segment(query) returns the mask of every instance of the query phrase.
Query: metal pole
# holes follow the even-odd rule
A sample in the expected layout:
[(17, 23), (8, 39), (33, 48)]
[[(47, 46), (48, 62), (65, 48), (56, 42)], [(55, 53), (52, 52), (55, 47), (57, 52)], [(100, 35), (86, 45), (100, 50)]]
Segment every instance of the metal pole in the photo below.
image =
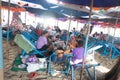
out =
[(1, 27), (2, 22), (2, 18), (1, 15), (2, 17), (1, 13), (2, 5), (1, 0), (0, 1), (0, 77), (1, 75), (0, 80), (4, 80), (4, 76), (3, 65), (3, 58), (2, 45), (2, 25)]
[(116, 31), (116, 26), (118, 22), (119, 19), (117, 17), (116, 20), (114, 28), (114, 32), (112, 42), (113, 45), (114, 43), (114, 38)]
[(7, 41), (9, 41), (9, 28), (10, 18), (9, 20), (10, 16), (10, 0), (9, 0), (8, 5), (8, 22), (7, 35)]
[[(117, 17), (115, 22), (114, 29), (114, 33), (112, 39), (112, 44), (114, 44), (114, 38), (116, 30), (116, 26), (118, 22), (119, 19)], [(112, 57), (112, 47), (110, 50), (110, 57)], [(118, 16), (118, 15), (117, 14), (117, 16)]]
[(88, 39), (90, 32), (90, 24), (92, 19), (91, 18), (92, 11), (93, 5), (94, 0), (91, 0), (90, 7), (89, 19), (88, 26), (89, 29), (88, 30), (85, 43), (85, 48), (83, 60), (81, 72), (80, 76), (80, 80), (82, 80), (83, 71), (84, 67), (84, 61), (86, 60), (84, 60), (86, 56), (87, 52), (87, 49)]
[[(79, 21), (77, 19), (77, 23), (76, 28), (78, 30)], [(79, 29), (79, 31), (80, 31), (80, 30)]]
[(67, 35), (66, 47), (67, 48), (69, 37), (69, 33), (71, 24), (72, 12), (69, 19), (69, 23)]
[(59, 26), (59, 20), (57, 20), (57, 26)]
[(71, 12), (69, 23), (68, 32), (70, 30), (71, 22), (72, 14)]
[(26, 21), (27, 15), (27, 11), (25, 11), (25, 24), (26, 26)]

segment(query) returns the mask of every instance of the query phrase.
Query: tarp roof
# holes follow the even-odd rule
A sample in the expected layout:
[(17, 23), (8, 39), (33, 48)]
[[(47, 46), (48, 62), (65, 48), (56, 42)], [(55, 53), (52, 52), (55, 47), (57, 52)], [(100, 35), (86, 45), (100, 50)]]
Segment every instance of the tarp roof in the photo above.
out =
[(38, 8), (26, 7), (26, 10), (31, 13), (35, 13), (33, 14), (46, 17), (56, 17), (54, 18), (66, 17), (63, 15), (49, 10), (43, 10)]
[[(25, 9), (16, 4), (10, 3), (10, 10), (15, 11), (25, 11)], [(8, 2), (6, 2), (2, 1), (2, 8), (8, 9)]]
[[(35, 3), (38, 4), (44, 7), (44, 8), (47, 9), (46, 11), (45, 10), (42, 10), (40, 9), (40, 10), (38, 8), (36, 9), (29, 6), (29, 3), (28, 4), (29, 9), (27, 7), (25, 7), (27, 11), (31, 12), (36, 14), (45, 13), (41, 11), (44, 11), (49, 13), (50, 12), (52, 14), (52, 13), (55, 14), (57, 16), (57, 13), (59, 17), (61, 16), (64, 15), (64, 16), (67, 16), (67, 17), (70, 16), (72, 14), (72, 16), (74, 16), (74, 18), (81, 18), (81, 16), (86, 16), (90, 14), (88, 12), (78, 11), (77, 10), (74, 10), (69, 8), (65, 8), (66, 7), (59, 6), (55, 4), (48, 3), (46, 0), (24, 0), (24, 1), (27, 1), (32, 3)], [(30, 10), (30, 9), (32, 9)], [(60, 15), (60, 16), (59, 15)], [(68, 15), (68, 16), (67, 15)]]
[[(93, 6), (96, 7), (107, 7), (120, 6), (120, 0), (94, 0)], [(75, 4), (79, 5), (90, 6), (90, 4), (91, 0), (59, 0), (57, 1), (61, 1), (66, 3)], [(38, 0), (34, 0), (36, 1)]]

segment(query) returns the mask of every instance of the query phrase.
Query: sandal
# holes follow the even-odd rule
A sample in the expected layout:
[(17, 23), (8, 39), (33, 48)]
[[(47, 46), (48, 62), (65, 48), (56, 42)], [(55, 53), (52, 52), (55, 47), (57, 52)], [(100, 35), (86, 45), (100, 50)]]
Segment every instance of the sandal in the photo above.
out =
[(29, 74), (28, 77), (29, 78), (34, 78), (38, 76), (38, 73), (34, 72), (33, 72)]

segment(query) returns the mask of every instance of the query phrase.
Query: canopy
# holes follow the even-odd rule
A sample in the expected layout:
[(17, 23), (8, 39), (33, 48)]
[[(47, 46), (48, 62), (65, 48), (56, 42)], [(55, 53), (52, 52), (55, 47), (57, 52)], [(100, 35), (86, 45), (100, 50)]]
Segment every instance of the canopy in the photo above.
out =
[(89, 14), (89, 13), (81, 11), (79, 11), (67, 8), (59, 6), (60, 7), (53, 8), (49, 8), (49, 10), (50, 10), (57, 13), (62, 14), (68, 16), (66, 15), (70, 16), (72, 14), (73, 17), (76, 18), (81, 18), (81, 16), (88, 16)]
[[(94, 0), (93, 6), (96, 7), (107, 7), (120, 6), (120, 0)], [(80, 5), (89, 6), (90, 6), (90, 4), (91, 0), (58, 0), (66, 3), (67, 3)], [(38, 0), (34, 0), (36, 1)]]
[(66, 17), (63, 15), (49, 10), (43, 10), (38, 8), (26, 7), (26, 10), (31, 13), (32, 13), (38, 16), (41, 16), (50, 17), (48, 16), (58, 18)]
[[(63, 7), (61, 6), (57, 6), (59, 5), (49, 3), (44, 0), (39, 0), (37, 3), (38, 4), (42, 6), (42, 7), (46, 9), (47, 10), (43, 10), (39, 8), (33, 8), (32, 6), (30, 7), (28, 3), (27, 8), (25, 5), (26, 10), (33, 13), (38, 14), (40, 15), (44, 13), (44, 15), (47, 11), (48, 16), (50, 12), (50, 15), (53, 14), (52, 17), (54, 14), (57, 18), (60, 17), (66, 17), (64, 16), (68, 17), (72, 14), (73, 17), (76, 18), (81, 18), (81, 16), (87, 16), (90, 14), (87, 12), (85, 12), (72, 9)], [(29, 1), (35, 3), (36, 3), (36, 2), (37, 0), (36, 1), (30, 0), (26, 0), (24, 1)]]
[[(15, 11), (25, 11), (25, 9), (16, 4), (10, 3), (10, 10)], [(2, 1), (2, 8), (7, 9), (8, 9), (8, 2), (6, 2)]]
[(44, 6), (44, 8), (48, 8), (55, 5), (53, 4), (47, 4), (49, 3), (45, 0), (21, 0), (24, 1), (36, 4), (38, 4), (42, 6)]
[(116, 18), (120, 18), (120, 12), (110, 12), (106, 14), (106, 15)]

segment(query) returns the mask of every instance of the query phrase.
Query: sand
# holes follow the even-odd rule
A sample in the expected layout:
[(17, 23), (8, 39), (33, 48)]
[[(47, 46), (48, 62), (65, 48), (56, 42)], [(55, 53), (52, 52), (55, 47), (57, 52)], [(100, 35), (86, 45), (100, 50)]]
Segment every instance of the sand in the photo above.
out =
[[(16, 72), (12, 71), (11, 70), (13, 63), (14, 59), (15, 61), (16, 56), (21, 53), (21, 49), (16, 45), (16, 46), (9, 45), (11, 44), (6, 42), (8, 41), (3, 41), (3, 46), (4, 62), (4, 80), (70, 80), (70, 77), (72, 76), (68, 76), (68, 77), (63, 74), (57, 74), (57, 76), (51, 77), (50, 77), (45, 73), (47, 72), (37, 71), (38, 74), (40, 74), (36, 77), (31, 79), (27, 77), (29, 74), (27, 71), (20, 71)], [(117, 58), (112, 60), (109, 59), (108, 56), (104, 57), (102, 57), (99, 55), (101, 54), (96, 52), (95, 54), (95, 58), (96, 62), (100, 63), (101, 65), (99, 67), (95, 67), (98, 69), (96, 69), (97, 73), (97, 80), (99, 79), (100, 80), (104, 80), (104, 75), (115, 65), (117, 60), (118, 60)], [(75, 70), (75, 80), (79, 80), (80, 70)], [(89, 80), (89, 79), (85, 70), (84, 69), (83, 78), (82, 80)], [(103, 68), (102, 70), (103, 66), (106, 70), (107, 68), (106, 72)], [(92, 73), (94, 72), (92, 70), (94, 69), (91, 69)]]

